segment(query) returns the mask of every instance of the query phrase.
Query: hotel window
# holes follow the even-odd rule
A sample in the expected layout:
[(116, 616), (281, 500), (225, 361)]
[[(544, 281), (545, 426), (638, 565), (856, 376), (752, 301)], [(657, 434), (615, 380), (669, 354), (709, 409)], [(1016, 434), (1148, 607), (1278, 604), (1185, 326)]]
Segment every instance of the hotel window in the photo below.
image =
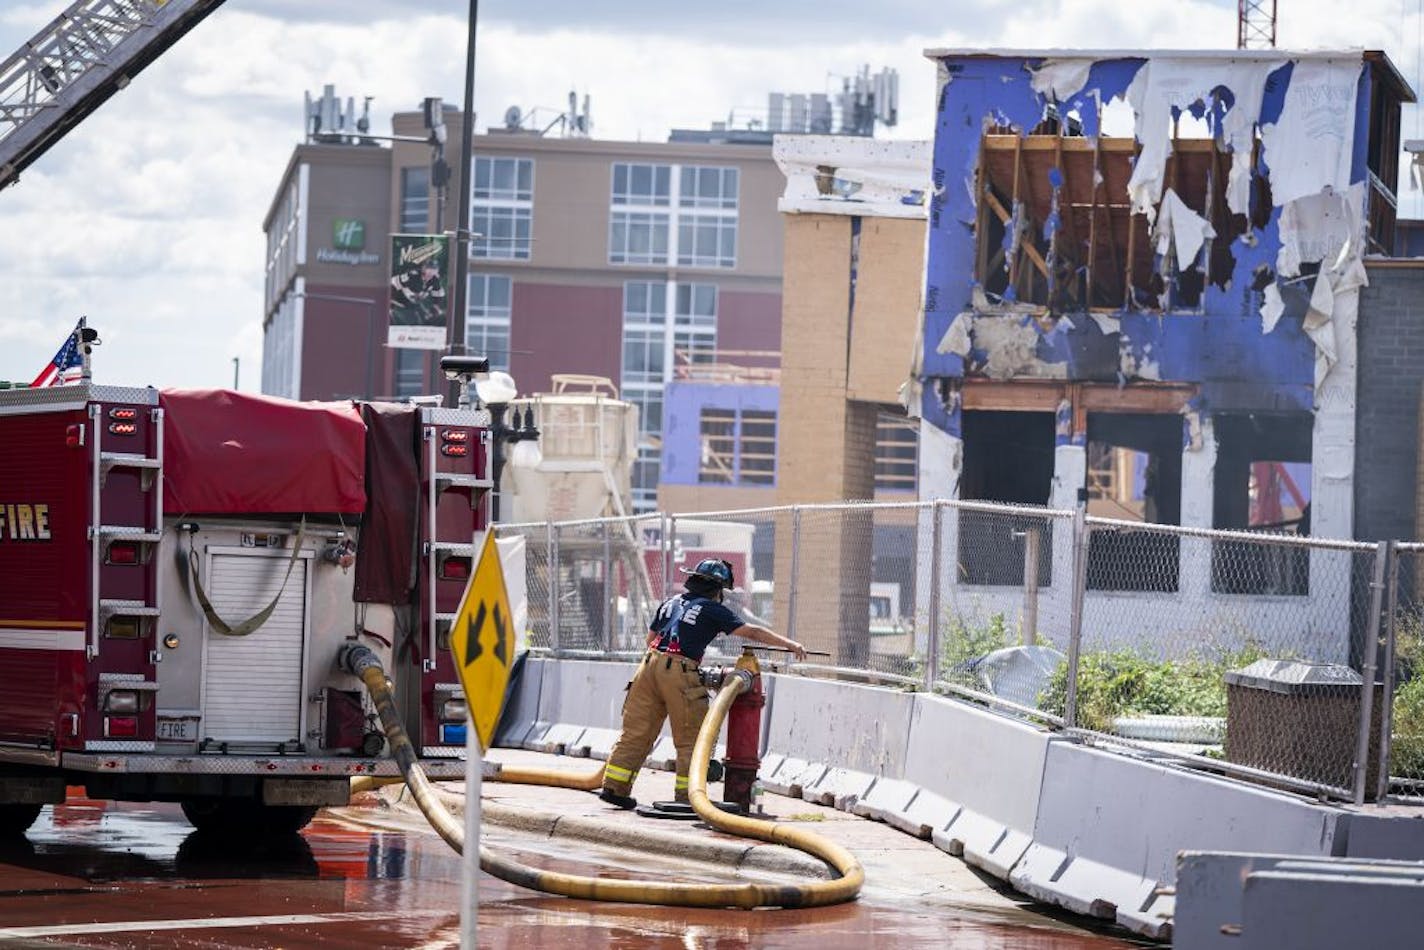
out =
[(426, 350), (400, 348), (395, 350), (395, 396), (403, 398), (422, 394), (426, 388)]
[(737, 221), (735, 214), (728, 216), (715, 216), (702, 214), (684, 216), (680, 218), (677, 263), (681, 266), (735, 268), (736, 258)]
[(612, 204), (617, 205), (666, 206), (670, 205), (670, 189), (672, 166), (660, 165), (614, 163), (613, 170)]
[(472, 188), (471, 227), (474, 234), (471, 244), (471, 256), (476, 258), (506, 260), (529, 260), (532, 254), (533, 160), (525, 158), (497, 158), (475, 156)]
[(694, 166), (683, 166), (681, 170), (679, 197), (681, 207), (722, 209), (735, 211), (738, 206), (739, 173), (736, 168)]
[(666, 264), (668, 257), (669, 233), (669, 219), (667, 214), (618, 211), (614, 210), (610, 219), (610, 262), (628, 264)]
[(658, 449), (662, 434), (664, 388), (673, 376), (679, 353), (690, 354), (693, 360), (710, 360), (716, 345), (718, 293), (715, 285), (643, 280), (624, 282), (621, 383), (623, 398), (639, 407), (639, 460), (632, 471), (637, 510), (647, 510), (655, 503), (659, 469)]
[(730, 167), (613, 163), (610, 198), (609, 263), (616, 264), (732, 268), (736, 265), (739, 171)]
[(469, 278), (468, 304), (466, 330), (467, 352), (488, 357), (491, 369), (508, 371), (510, 359), (510, 331), (512, 282), (509, 276), (488, 274), (472, 274)]
[(427, 232), (429, 224), (430, 169), (424, 166), (414, 166), (401, 169), (401, 201), (399, 211), (399, 229), (401, 233), (413, 233), (418, 234)]
[(674, 323), (674, 349), (678, 355), (684, 355), (689, 363), (712, 361), (716, 343), (717, 287), (712, 284), (693, 284), (679, 283), (676, 287), (676, 307)]
[(472, 194), (474, 199), (533, 202), (533, 160), (523, 158), (488, 158), (476, 157)]

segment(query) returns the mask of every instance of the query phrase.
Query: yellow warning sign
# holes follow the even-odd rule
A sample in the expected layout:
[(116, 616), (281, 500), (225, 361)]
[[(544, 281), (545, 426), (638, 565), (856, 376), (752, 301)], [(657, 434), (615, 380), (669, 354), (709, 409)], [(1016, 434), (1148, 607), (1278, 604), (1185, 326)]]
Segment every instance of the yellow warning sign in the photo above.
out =
[(475, 728), (483, 751), (490, 748), (501, 711), (515, 651), (515, 634), (508, 596), (493, 531), (488, 531), (476, 568), (464, 594), (452, 628), (449, 642), (465, 695), (471, 725)]

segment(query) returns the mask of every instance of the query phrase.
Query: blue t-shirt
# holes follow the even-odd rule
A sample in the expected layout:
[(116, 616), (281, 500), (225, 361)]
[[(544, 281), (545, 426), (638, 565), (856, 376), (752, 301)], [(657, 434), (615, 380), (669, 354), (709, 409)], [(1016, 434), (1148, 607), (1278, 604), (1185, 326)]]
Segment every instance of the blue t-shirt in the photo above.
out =
[(734, 612), (716, 600), (685, 593), (669, 598), (660, 605), (651, 624), (651, 630), (658, 635), (654, 648), (665, 652), (682, 655), (699, 663), (709, 643), (719, 635), (731, 633), (744, 625), (744, 621)]

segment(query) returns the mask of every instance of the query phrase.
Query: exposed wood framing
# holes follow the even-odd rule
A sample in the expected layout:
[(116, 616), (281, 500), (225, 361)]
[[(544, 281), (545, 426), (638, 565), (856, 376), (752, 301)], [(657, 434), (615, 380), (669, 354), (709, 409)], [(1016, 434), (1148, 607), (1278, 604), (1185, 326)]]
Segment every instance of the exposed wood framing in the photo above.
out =
[[(981, 284), (987, 284), (992, 266), (988, 248), (988, 206), (987, 199), (991, 186), (985, 161), (984, 136), (981, 136), (978, 158), (975, 171), (977, 200), (975, 230), (978, 259), (977, 277)], [(1000, 248), (995, 260), (1003, 253)]]
[[(1087, 291), (1085, 305), (1092, 306), (1094, 288), (1093, 277), (1096, 253), (1098, 196), (1100, 189), (1100, 173), (1099, 168), (1101, 136), (1094, 136), (1094, 147), (1092, 155), (1092, 185), (1089, 209), (1089, 227), (1086, 263), (1086, 285)], [(1111, 223), (1109, 210), (1109, 233), (1111, 236)], [(1100, 129), (1101, 114), (1098, 118)]]
[[(1007, 227), (1012, 216), (995, 195), (990, 191), (986, 190), (985, 199), (990, 209)], [(1047, 276), (1047, 263), (1038, 250), (1031, 242), (1025, 243), (1020, 242), (1023, 251), (1043, 274)]]
[(966, 410), (1015, 411), (1056, 411), (1061, 402), (1068, 400), (1074, 408), (1075, 415), (1097, 412), (1177, 414), (1182, 412), (1198, 391), (1197, 385), (1148, 382), (1135, 383), (1122, 387), (1112, 383), (1075, 383), (1039, 380), (1019, 380), (1005, 381), (967, 378), (962, 385), (962, 407)]
[[(983, 137), (983, 148), (988, 151), (1054, 152), (1060, 147), (1054, 138), (1062, 138), (1061, 148), (1065, 151), (1091, 152), (1095, 150), (1094, 139), (1101, 139), (1100, 150), (1105, 153), (1135, 154), (1138, 147), (1134, 137), (1105, 137), (1037, 135), (1023, 136), (1007, 134), (991, 134)], [(1185, 152), (1207, 152), (1215, 147), (1211, 139), (1190, 138), (1174, 140), (1173, 149)]]
[(1013, 221), (1012, 225), (1013, 231), (1012, 249), (1009, 261), (1008, 285), (1017, 294), (1020, 253), (1024, 243), (1017, 216), (1020, 205), (1019, 196), (1021, 160), (1021, 150), (1024, 136), (1015, 135), (1014, 140), (1016, 144), (1010, 205)]

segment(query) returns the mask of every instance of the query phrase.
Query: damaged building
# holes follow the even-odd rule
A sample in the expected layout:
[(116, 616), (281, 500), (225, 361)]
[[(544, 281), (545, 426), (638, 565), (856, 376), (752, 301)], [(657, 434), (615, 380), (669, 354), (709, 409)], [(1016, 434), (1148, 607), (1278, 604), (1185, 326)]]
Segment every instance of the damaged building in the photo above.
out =
[[(1368, 285), (1395, 279), (1382, 262), (1394, 254), (1401, 106), (1415, 95), (1382, 52), (1195, 51), (1185, 52), (933, 50), (939, 78), (920, 341), (906, 403), (920, 418), (920, 496), (1075, 508), (1113, 519), (1206, 528), (1297, 531), (1323, 537), (1357, 538), (1356, 502), (1368, 480), (1394, 477), (1364, 465), (1359, 448), (1368, 315)], [(1237, 571), (1220, 571), (1223, 543), (1199, 563), (1184, 563), (1177, 536), (1127, 531), (1095, 534), (1088, 564), (1089, 591), (1193, 595), (1166, 599), (1199, 614), (1201, 597), (1251, 594), (1308, 602), (1314, 555), (1304, 550), (1256, 551), (1273, 562), (1239, 570), (1247, 549), (1231, 552)], [(1023, 554), (1005, 539), (1001, 558), (960, 558), (958, 583), (990, 588), (1023, 584)], [(1372, 539), (1412, 532), (1415, 453), (1410, 449), (1406, 515), (1400, 524), (1369, 525)], [(1069, 539), (1055, 536), (1045, 547), (1043, 585), (1065, 591), (1049, 574)], [(1408, 425), (1394, 436), (1414, 445), (1417, 431)], [(1418, 371), (1410, 369), (1413, 406), (1418, 402)]]

